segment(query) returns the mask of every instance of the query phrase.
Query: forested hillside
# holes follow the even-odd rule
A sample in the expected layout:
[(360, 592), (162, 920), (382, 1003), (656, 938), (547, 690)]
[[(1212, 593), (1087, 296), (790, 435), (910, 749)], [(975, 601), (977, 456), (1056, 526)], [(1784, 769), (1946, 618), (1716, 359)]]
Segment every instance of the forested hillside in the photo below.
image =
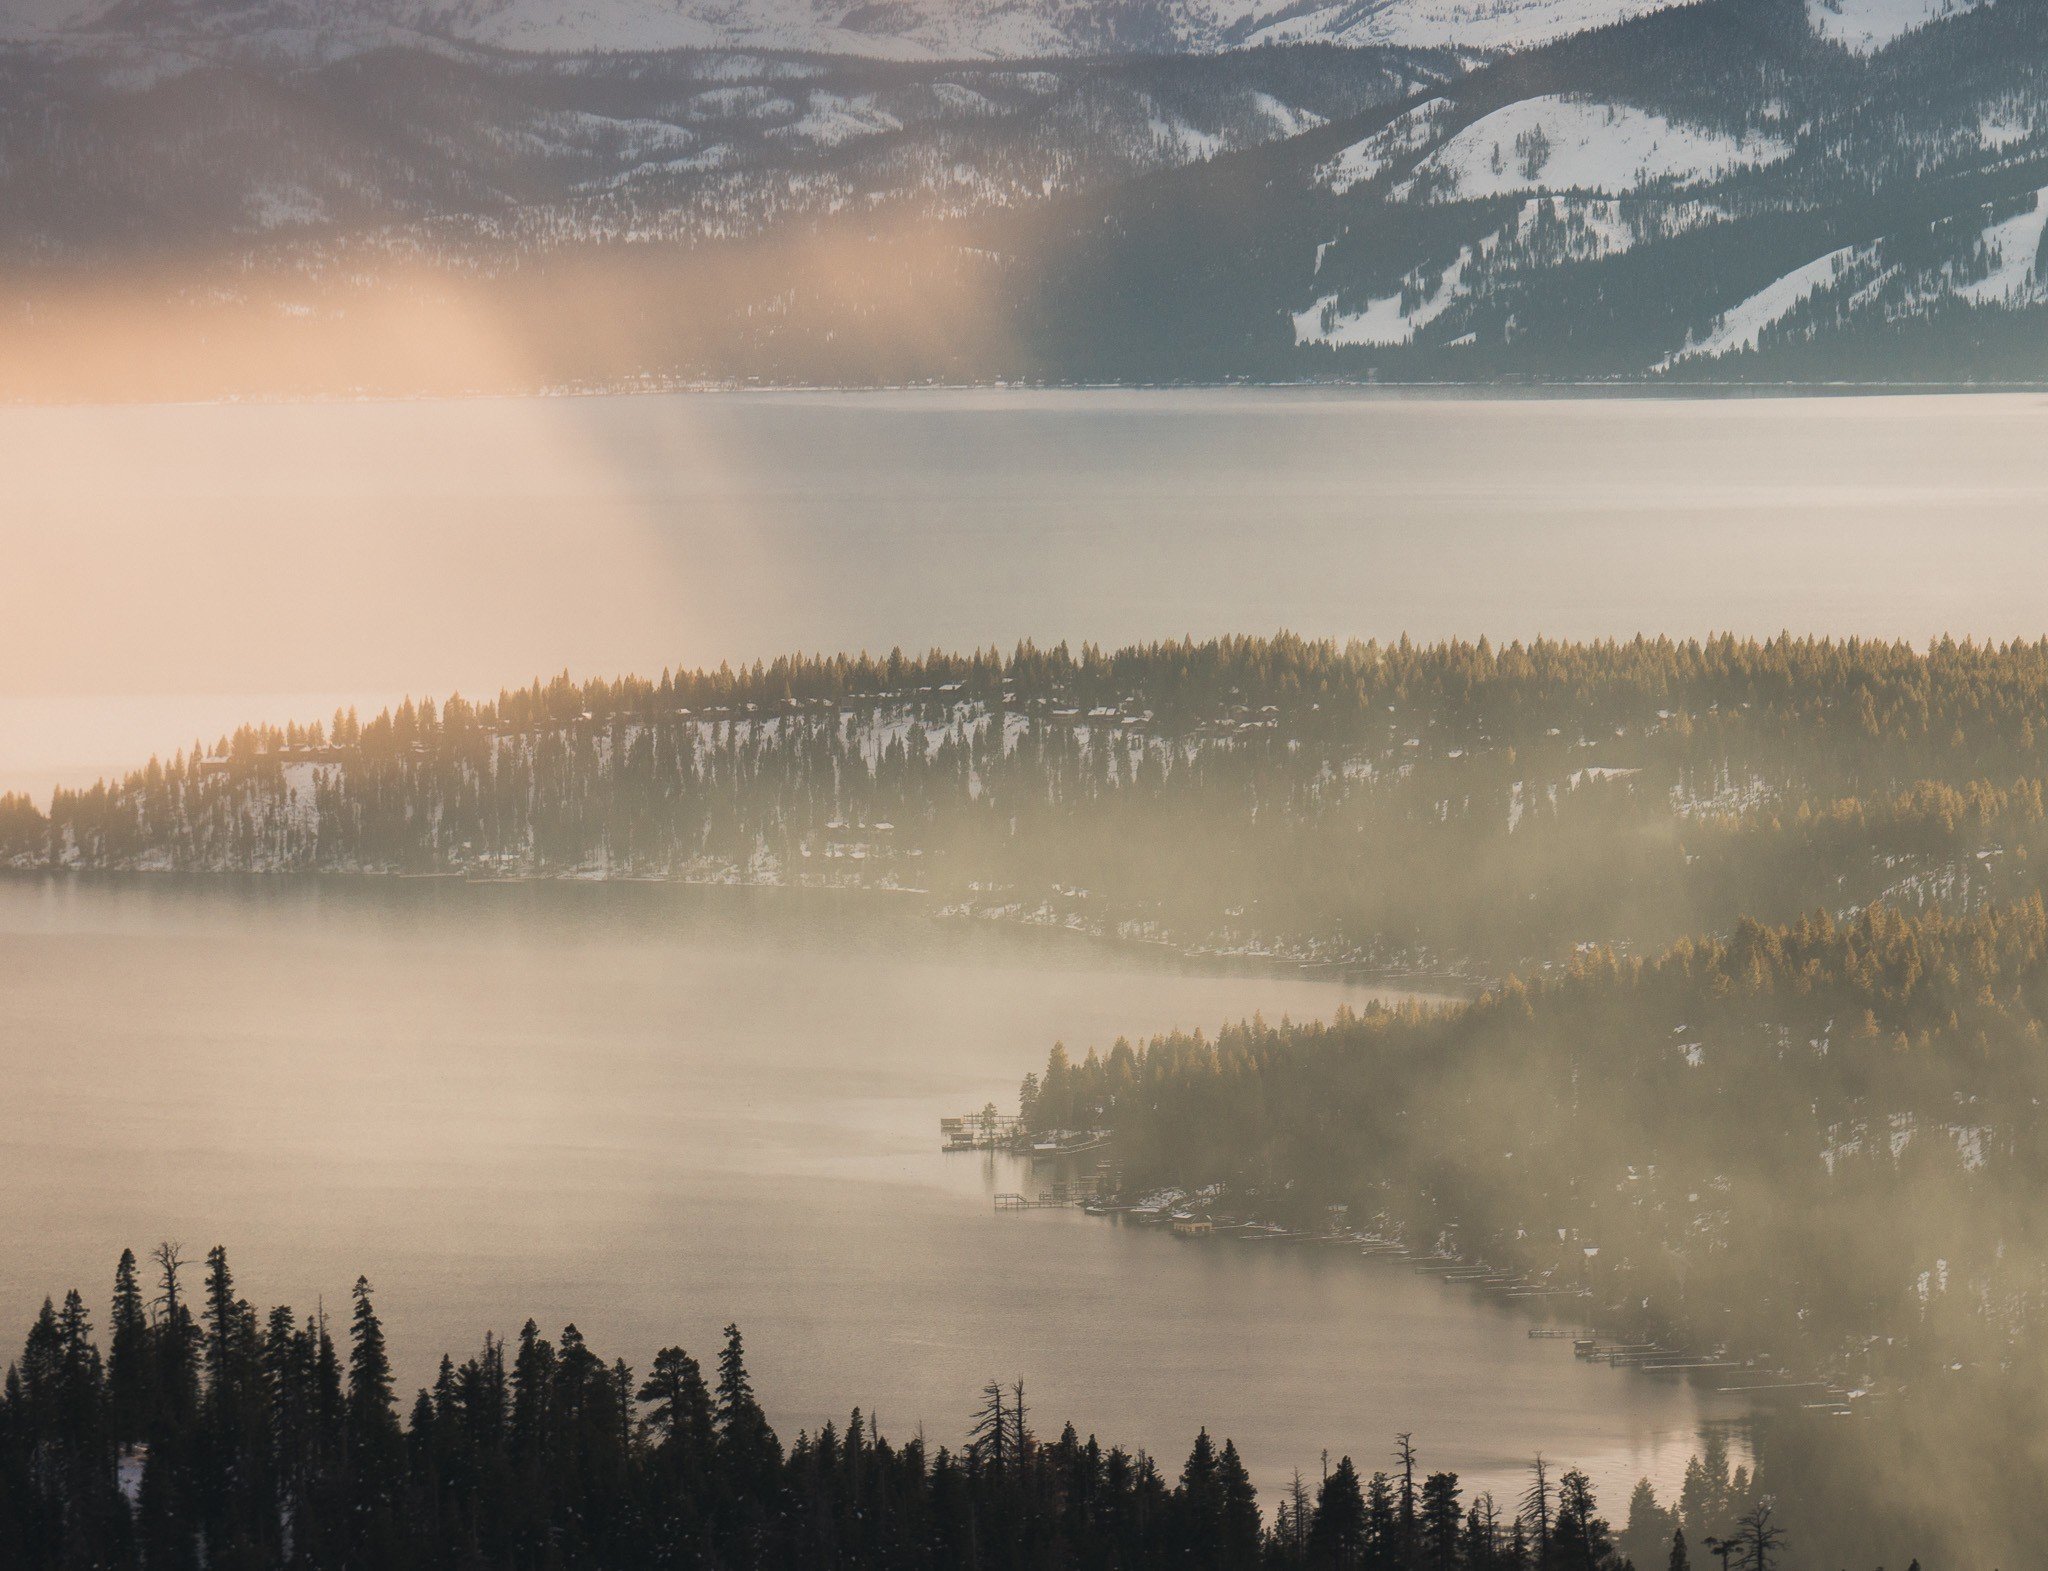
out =
[(1932, 646), (1806, 640), (1432, 646), (1316, 643), (1284, 637), (1122, 649), (783, 660), (771, 666), (578, 683), (565, 676), (477, 704), (458, 698), (220, 738), (90, 790), (0, 802), (0, 859), (24, 868), (667, 878), (925, 890), (934, 907), (1194, 946), (1501, 970), (1566, 960), (1586, 942), (1645, 954), (1684, 934), (1872, 905), (1967, 914), (2035, 891), (2048, 760), (2048, 644)]
[(1277, 139), (1388, 104), (1458, 73), (1459, 60), (1439, 50), (1297, 48), (1217, 57), (922, 64), (710, 51), (540, 59), (390, 45), (303, 59), (260, 52), (0, 50), (0, 266), (49, 278), (221, 250), (255, 263), (285, 261), (310, 291), (348, 255), (389, 279), (423, 257), (462, 267), (576, 248), (736, 242), (857, 212), (862, 223), (935, 221), (1030, 204)]
[[(678, 1346), (656, 1352), (643, 1373), (599, 1355), (572, 1324), (552, 1342), (529, 1320), (513, 1343), (491, 1336), (460, 1366), (447, 1356), (402, 1423), (384, 1332), (367, 1280), (358, 1279), (346, 1335), (282, 1305), (264, 1314), (238, 1295), (224, 1249), (209, 1252), (203, 1283), (194, 1285), (175, 1246), (163, 1245), (147, 1278), (131, 1251), (117, 1265), (105, 1353), (80, 1293), (44, 1305), (0, 1394), (0, 1546), (21, 1571), (77, 1567), (517, 1567), (942, 1568), (946, 1571), (1374, 1566), (1396, 1571), (1591, 1571), (1615, 1566), (1614, 1536), (1583, 1473), (1535, 1462), (1528, 1505), (1467, 1497), (1455, 1472), (1427, 1472), (1403, 1434), (1400, 1467), (1363, 1478), (1348, 1456), (1290, 1491), (1265, 1516), (1234, 1445), (1200, 1432), (1174, 1482), (1152, 1458), (1063, 1431), (1040, 1438), (1022, 1385), (990, 1384), (963, 1421), (964, 1444), (887, 1439), (861, 1411), (783, 1446), (757, 1398), (737, 1326), (704, 1364)], [(1702, 1510), (1750, 1500), (1750, 1479), (1729, 1479), (1725, 1452), (1712, 1447), (1698, 1467)], [(1677, 1526), (1645, 1519), (1645, 1546), (1663, 1552)], [(1749, 1508), (1750, 1534), (1774, 1544), (1772, 1513)]]
[(2047, 1087), (2048, 925), (2038, 898), (1964, 918), (1907, 919), (1880, 905), (1842, 923), (1821, 914), (1783, 928), (1744, 922), (1725, 939), (1684, 942), (1646, 961), (1591, 950), (1547, 980), (1509, 982), (1458, 1008), (1379, 1010), (1325, 1024), (1230, 1026), (1212, 1039), (1177, 1035), (1073, 1058), (1059, 1049), (1025, 1098), (1038, 1128), (1113, 1127), (1128, 1186), (1223, 1184), (1302, 1220), (1340, 1203), (1354, 1219), (1587, 1289), (1619, 1332), (1678, 1337), (1680, 1346), (1765, 1350), (1783, 1363), (1841, 1369), (1861, 1384), (1928, 1376), (1956, 1360), (2002, 1362), (2015, 1335), (2038, 1341), (2048, 1300), (2039, 1218), (2048, 1142), (2036, 1110)]
[(1887, 1545), (1909, 1540), (1958, 1565), (2027, 1564), (2038, 1532), (2031, 1518), (2047, 1435), (2048, 1137), (2040, 1113), (2048, 1085), (2048, 919), (2039, 898), (1967, 917), (1911, 920), (1880, 906), (1840, 924), (1822, 914), (1779, 929), (1745, 922), (1727, 939), (1683, 943), (1650, 961), (1591, 951), (1545, 981), (1511, 981), (1467, 1006), (1347, 1014), (1328, 1024), (1247, 1024), (1052, 1057), (1024, 1086), (1023, 1111), (1033, 1128), (1110, 1130), (1127, 1197), (1172, 1185), (1189, 1215), (1265, 1216), (1320, 1231), (1339, 1225), (1514, 1272), (1553, 1290), (1552, 1307), (1597, 1324), (1622, 1343), (1680, 1349), (1671, 1362), (1728, 1360), (1738, 1383), (1815, 1382), (1780, 1394), (1842, 1417), (1838, 1423), (1778, 1419), (1773, 1484), (1811, 1528), (1799, 1564), (1881, 1561)]

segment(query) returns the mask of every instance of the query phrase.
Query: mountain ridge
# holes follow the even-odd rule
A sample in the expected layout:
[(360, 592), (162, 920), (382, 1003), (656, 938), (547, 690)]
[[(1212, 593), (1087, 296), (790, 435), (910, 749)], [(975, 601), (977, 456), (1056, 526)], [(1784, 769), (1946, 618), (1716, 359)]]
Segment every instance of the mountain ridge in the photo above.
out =
[[(921, 63), (746, 51), (559, 57), (398, 45), (336, 56), (155, 63), (63, 45), (0, 50), (0, 246), (24, 305), (0, 330), (0, 387), (14, 397), (93, 387), (144, 362), (176, 392), (518, 390), (751, 383), (857, 386), (935, 381), (2022, 382), (2048, 380), (2048, 14), (2030, 0), (1988, 0), (1906, 27), (1946, 0), (1697, 0), (1506, 54), (1307, 45), (1062, 61)], [(89, 377), (76, 345), (128, 308), (76, 294), (87, 283), (167, 257), (185, 270), (148, 327), (160, 350), (110, 340)], [(455, 376), (467, 350), (422, 351), (452, 323), (489, 323), (490, 368)], [(1851, 48), (1837, 31), (1902, 26), (1881, 48)]]
[[(1540, 46), (1561, 37), (1682, 4), (1685, 0), (670, 0), (345, 0), (6, 0), (0, 7), (0, 39), (55, 41), (144, 40), (167, 46), (207, 44), (314, 53), (429, 39), (543, 55), (714, 49), (759, 49), (915, 61), (1045, 59), (1161, 53), (1212, 53), (1274, 45), (1320, 43), (1357, 47), (1452, 48), (1487, 53)], [(1850, 38), (1863, 36), (1869, 6), (1943, 4), (1945, 0), (1826, 0), (1851, 9), (1839, 26)]]

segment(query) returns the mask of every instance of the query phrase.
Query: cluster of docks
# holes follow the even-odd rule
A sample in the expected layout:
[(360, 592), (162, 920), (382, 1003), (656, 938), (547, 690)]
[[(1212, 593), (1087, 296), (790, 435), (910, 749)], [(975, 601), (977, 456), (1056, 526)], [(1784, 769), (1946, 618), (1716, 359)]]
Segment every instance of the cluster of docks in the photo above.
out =
[(1090, 1205), (1096, 1200), (1103, 1181), (1103, 1175), (1099, 1172), (1093, 1175), (1055, 1182), (1032, 1196), (1016, 1193), (999, 1193), (994, 1196), (994, 1209), (999, 1212), (1062, 1208)]
[(1735, 1383), (1714, 1385), (1717, 1394), (1794, 1397), (1803, 1409), (1844, 1414), (1850, 1412), (1852, 1396), (1862, 1395), (1822, 1380), (1801, 1381), (1777, 1375), (1754, 1364), (1715, 1355), (1701, 1355), (1656, 1344), (1630, 1344), (1602, 1341), (1594, 1333), (1531, 1329), (1530, 1334), (1573, 1338), (1575, 1356), (1584, 1361), (1606, 1363), (1613, 1368), (1631, 1368), (1654, 1373), (1729, 1372), (1719, 1377)]
[[(1081, 1207), (1096, 1215), (1119, 1215), (1133, 1222), (1169, 1225), (1176, 1235), (1354, 1248), (1367, 1257), (1408, 1264), (1418, 1273), (1469, 1286), (1506, 1300), (1538, 1303), (1591, 1297), (1586, 1288), (1495, 1268), (1436, 1251), (1416, 1251), (1396, 1240), (1351, 1230), (1294, 1230), (1276, 1223), (1209, 1215), (1176, 1191), (1134, 1204), (1110, 1203), (1110, 1164), (1103, 1162), (1090, 1174), (1054, 1182), (1033, 1196), (1007, 1192), (993, 1197), (996, 1212)], [(1603, 1338), (1593, 1329), (1549, 1324), (1527, 1328), (1529, 1339), (1571, 1341), (1576, 1359), (1616, 1368), (1728, 1381), (1711, 1387), (1718, 1394), (1791, 1398), (1803, 1409), (1847, 1415), (1854, 1398), (1866, 1395), (1823, 1380), (1797, 1380), (1784, 1373), (1713, 1353), (1703, 1354), (1658, 1343), (1630, 1343)], [(967, 1142), (948, 1149), (1031, 1149), (1028, 1138), (999, 1128), (985, 1130), (981, 1120), (947, 1121), (949, 1139), (957, 1132)]]
[(1546, 1301), (1552, 1298), (1575, 1298), (1587, 1296), (1585, 1289), (1486, 1266), (1439, 1254), (1416, 1254), (1397, 1243), (1372, 1239), (1365, 1252), (1370, 1255), (1410, 1261), (1418, 1272), (1434, 1274), (1447, 1282), (1466, 1284), (1505, 1299)]

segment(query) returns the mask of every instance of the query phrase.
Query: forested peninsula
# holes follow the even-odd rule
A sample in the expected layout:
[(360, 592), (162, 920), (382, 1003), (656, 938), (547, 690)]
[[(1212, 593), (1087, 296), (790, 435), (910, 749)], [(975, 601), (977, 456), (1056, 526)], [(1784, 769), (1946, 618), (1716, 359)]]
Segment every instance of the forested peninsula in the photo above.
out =
[(1465, 969), (1490, 978), (1597, 943), (1647, 955), (1686, 935), (1867, 907), (1967, 910), (2032, 892), (2048, 770), (2048, 643), (1930, 645), (1805, 639), (1434, 645), (1313, 642), (1285, 636), (1127, 647), (788, 658), (751, 667), (579, 683), (565, 675), (480, 702), (419, 700), (365, 720), (351, 713), (213, 739), (88, 790), (0, 799), (0, 865), (33, 868), (624, 878), (917, 889), (939, 910), (1038, 921), (1188, 947)]
[(1664, 1362), (1776, 1397), (1758, 1443), (1787, 1506), (1816, 1529), (1829, 1561), (1880, 1556), (1901, 1540), (1945, 1549), (1944, 1565), (2027, 1564), (2037, 1543), (2032, 1509), (2048, 1430), (2048, 1131), (2041, 1114), (2048, 1083), (2048, 918), (2038, 894), (2015, 904), (1908, 917), (1881, 903), (1839, 920), (1823, 911), (1781, 927), (1742, 920), (1728, 936), (1683, 941), (1651, 959), (1592, 948), (1545, 977), (1509, 980), (1464, 1006), (1376, 1008), (1323, 1023), (1253, 1022), (1052, 1056), (1022, 1087), (1025, 1126), (1039, 1134), (1078, 1129), (1106, 1134), (1126, 1202), (1165, 1193), (1186, 1218), (1274, 1218), (1308, 1232), (1358, 1234), (1515, 1275), (1559, 1314), (1595, 1324), (1621, 1344), (1670, 1348)]

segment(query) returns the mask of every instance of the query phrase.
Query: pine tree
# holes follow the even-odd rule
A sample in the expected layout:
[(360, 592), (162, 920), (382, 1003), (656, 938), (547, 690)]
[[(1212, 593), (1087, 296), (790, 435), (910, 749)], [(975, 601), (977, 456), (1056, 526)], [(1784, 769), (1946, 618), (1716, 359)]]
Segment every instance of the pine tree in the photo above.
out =
[(1624, 1556), (1640, 1566), (1651, 1566), (1653, 1554), (1660, 1554), (1669, 1541), (1674, 1521), (1671, 1513), (1666, 1512), (1657, 1500), (1654, 1489), (1647, 1478), (1640, 1478), (1631, 1492), (1628, 1514), (1618, 1545)]
[(123, 1249), (116, 1270), (110, 1325), (108, 1372), (110, 1419), (117, 1442), (128, 1446), (144, 1440), (155, 1417), (154, 1380), (148, 1321), (138, 1277), (137, 1261), (132, 1249)]
[(1376, 1470), (1365, 1485), (1365, 1531), (1368, 1561), (1376, 1571), (1391, 1571), (1400, 1564), (1400, 1539), (1398, 1511), (1393, 1483), (1386, 1471)]
[(781, 1449), (756, 1398), (745, 1363), (742, 1335), (736, 1324), (728, 1324), (719, 1358), (714, 1409), (718, 1448), (738, 1487), (753, 1497), (764, 1498), (774, 1489), (775, 1475), (782, 1462)]
[(1426, 1477), (1421, 1494), (1421, 1534), (1425, 1563), (1435, 1571), (1453, 1571), (1459, 1558), (1461, 1528), (1463, 1524), (1458, 1476), (1455, 1472), (1435, 1472)]
[(381, 1322), (375, 1311), (367, 1278), (360, 1275), (354, 1287), (350, 1353), (348, 1361), (347, 1410), (351, 1443), (372, 1467), (392, 1454), (398, 1433), (394, 1404), (393, 1378)]
[(1261, 1541), (1262, 1524), (1257, 1503), (1257, 1493), (1233, 1441), (1228, 1438), (1217, 1463), (1217, 1477), (1221, 1495), (1221, 1518), (1218, 1535), (1220, 1564), (1227, 1567), (1248, 1566), (1256, 1563)]
[(1198, 1434), (1183, 1469), (1175, 1498), (1176, 1536), (1179, 1540), (1179, 1557), (1193, 1564), (1214, 1564), (1220, 1541), (1224, 1504), (1216, 1452), (1205, 1427)]
[(233, 1401), (233, 1355), (238, 1316), (232, 1276), (224, 1247), (216, 1245), (209, 1252), (203, 1320), (206, 1330), (205, 1362), (209, 1398), (215, 1405)]
[(1366, 1550), (1366, 1509), (1358, 1475), (1351, 1459), (1346, 1455), (1321, 1484), (1309, 1533), (1310, 1563), (1320, 1567), (1354, 1567), (1361, 1564)]
[(1589, 1480), (1581, 1470), (1572, 1467), (1559, 1481), (1556, 1513), (1552, 1529), (1553, 1550), (1565, 1571), (1595, 1571), (1607, 1557), (1611, 1547), (1609, 1527), (1598, 1515), (1597, 1506)]
[(714, 1437), (714, 1420), (711, 1396), (697, 1361), (679, 1347), (669, 1347), (656, 1354), (648, 1376), (637, 1393), (640, 1401), (652, 1404), (646, 1419), (650, 1432), (658, 1438), (658, 1443), (677, 1470), (700, 1470), (708, 1466)]

